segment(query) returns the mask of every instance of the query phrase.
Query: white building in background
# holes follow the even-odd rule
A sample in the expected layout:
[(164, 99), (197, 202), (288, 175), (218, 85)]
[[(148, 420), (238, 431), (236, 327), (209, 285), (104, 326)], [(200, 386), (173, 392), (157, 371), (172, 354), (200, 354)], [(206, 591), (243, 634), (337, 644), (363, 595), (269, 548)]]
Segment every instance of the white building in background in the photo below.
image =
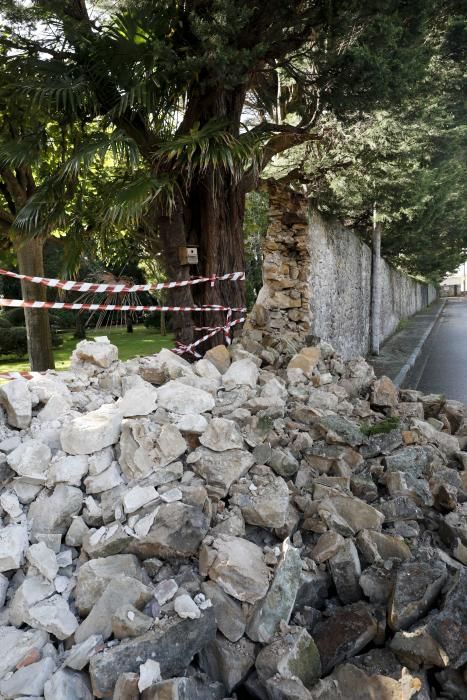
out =
[(450, 296), (456, 296), (467, 293), (467, 260), (458, 269), (454, 274), (452, 274), (445, 278), (441, 284), (441, 290), (443, 295)]

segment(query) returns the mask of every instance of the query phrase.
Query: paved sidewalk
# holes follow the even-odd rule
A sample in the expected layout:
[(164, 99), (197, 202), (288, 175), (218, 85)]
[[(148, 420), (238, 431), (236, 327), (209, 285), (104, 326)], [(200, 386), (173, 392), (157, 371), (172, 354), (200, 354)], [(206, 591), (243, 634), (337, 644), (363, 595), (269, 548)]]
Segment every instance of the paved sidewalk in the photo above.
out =
[(371, 355), (366, 358), (373, 366), (377, 376), (385, 375), (397, 381), (398, 385), (402, 385), (410, 368), (414, 363), (421, 350), (421, 345), (431, 331), (438, 316), (445, 303), (446, 299), (438, 299), (425, 309), (405, 321), (401, 330), (393, 334), (384, 344), (381, 348), (380, 355), (376, 357)]

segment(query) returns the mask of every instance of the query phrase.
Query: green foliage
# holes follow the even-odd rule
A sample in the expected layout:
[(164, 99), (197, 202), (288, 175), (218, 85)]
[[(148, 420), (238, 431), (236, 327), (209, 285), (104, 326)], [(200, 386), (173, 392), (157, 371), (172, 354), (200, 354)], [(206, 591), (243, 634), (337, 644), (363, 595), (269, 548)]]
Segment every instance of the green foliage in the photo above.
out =
[(2, 316), (0, 316), (0, 329), (7, 329), (12, 327), (12, 323), (6, 317)]
[(360, 429), (365, 435), (370, 436), (389, 433), (394, 430), (399, 429), (400, 421), (399, 417), (393, 416), (395, 417), (390, 417), (370, 426), (364, 426)]
[(268, 205), (269, 205), (267, 193), (260, 191), (247, 194), (244, 223), (244, 236), (245, 242), (246, 264), (247, 306), (250, 309), (254, 303), (257, 295), (263, 283), (262, 276), (262, 265), (263, 261), (262, 248), (262, 242), (266, 234), (268, 223)]
[(27, 342), (26, 329), (23, 327), (11, 327), (2, 329), (0, 336), (0, 355), (11, 355), (17, 357), (24, 357), (27, 353)]

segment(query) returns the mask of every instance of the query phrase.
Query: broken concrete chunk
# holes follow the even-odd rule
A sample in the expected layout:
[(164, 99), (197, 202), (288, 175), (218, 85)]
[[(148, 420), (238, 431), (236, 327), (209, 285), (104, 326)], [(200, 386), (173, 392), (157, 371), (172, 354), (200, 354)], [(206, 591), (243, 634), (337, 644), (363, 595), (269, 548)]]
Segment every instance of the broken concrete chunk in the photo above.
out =
[(65, 640), (73, 634), (78, 626), (78, 622), (73, 614), (64, 598), (59, 595), (54, 595), (49, 598), (38, 603), (31, 607), (29, 611), (29, 623), (32, 627), (45, 630), (61, 640)]

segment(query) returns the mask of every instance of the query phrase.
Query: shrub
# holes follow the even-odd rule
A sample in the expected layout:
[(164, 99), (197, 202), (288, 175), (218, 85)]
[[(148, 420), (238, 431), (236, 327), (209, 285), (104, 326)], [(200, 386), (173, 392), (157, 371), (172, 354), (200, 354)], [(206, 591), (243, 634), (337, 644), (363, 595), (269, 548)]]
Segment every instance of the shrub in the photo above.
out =
[(24, 308), (14, 308), (6, 310), (4, 317), (9, 321), (11, 325), (16, 327), (21, 326), (25, 326)]
[(27, 342), (26, 329), (23, 327), (13, 327), (11, 328), (2, 328), (0, 335), (0, 355), (13, 355), (17, 357), (22, 357), (27, 354)]
[(0, 329), (9, 328), (13, 327), (12, 326), (11, 322), (5, 317), (4, 316), (0, 316)]

